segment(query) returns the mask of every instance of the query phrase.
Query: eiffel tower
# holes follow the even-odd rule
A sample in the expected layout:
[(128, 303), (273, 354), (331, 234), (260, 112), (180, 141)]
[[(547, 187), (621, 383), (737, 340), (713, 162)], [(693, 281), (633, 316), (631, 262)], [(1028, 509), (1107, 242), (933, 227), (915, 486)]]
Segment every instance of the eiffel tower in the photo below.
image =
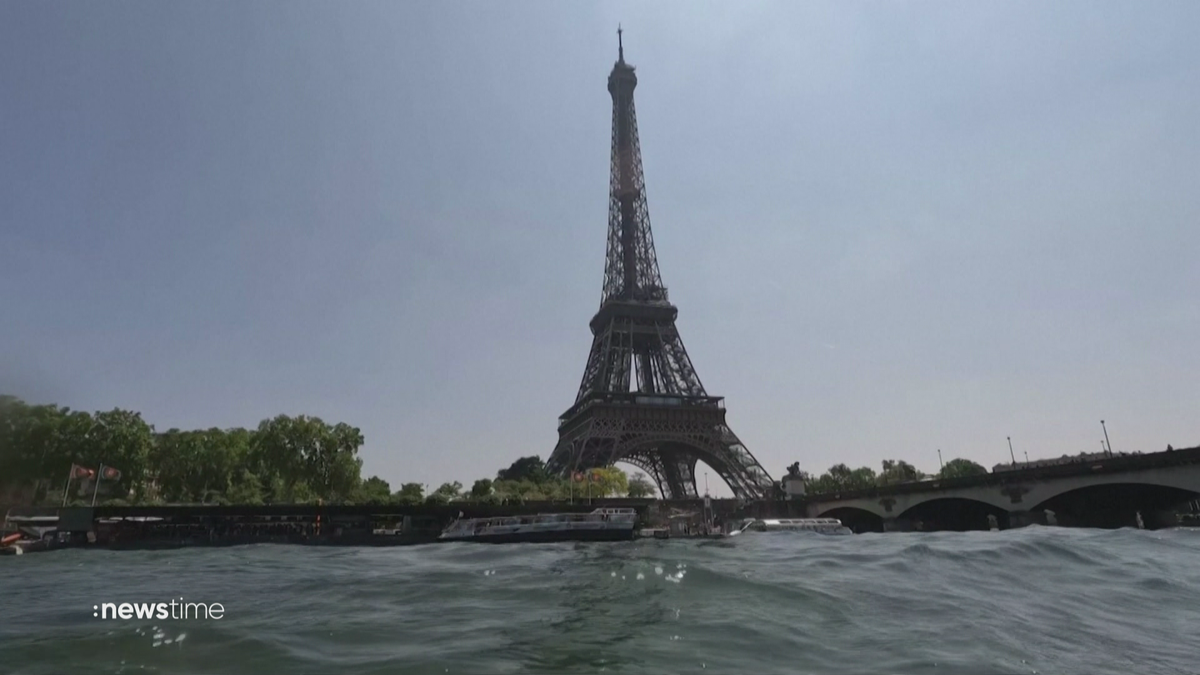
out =
[(695, 468), (699, 459), (712, 468), (741, 500), (773, 497), (775, 483), (726, 423), (723, 398), (708, 396), (685, 350), (675, 324), (678, 309), (669, 302), (656, 259), (649, 218), (633, 96), (637, 81), (633, 67), (624, 61), (622, 37), (619, 29), (619, 57), (608, 78), (608, 88), (613, 102), (608, 235), (604, 283), (600, 308), (589, 323), (594, 339), (575, 402), (559, 419), (559, 441), (547, 464), (550, 471), (562, 475), (623, 461), (642, 469), (655, 480), (664, 498), (683, 499), (698, 497)]

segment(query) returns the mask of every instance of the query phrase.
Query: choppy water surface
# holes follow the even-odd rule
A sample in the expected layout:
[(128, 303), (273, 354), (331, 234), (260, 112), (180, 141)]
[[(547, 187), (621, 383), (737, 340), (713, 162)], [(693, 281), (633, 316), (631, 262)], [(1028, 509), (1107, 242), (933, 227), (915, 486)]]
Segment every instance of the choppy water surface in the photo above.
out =
[[(889, 534), (842, 537), (796, 534), (747, 535), (727, 541), (645, 541), (627, 543), (493, 546), (461, 544), (398, 548), (323, 548), (266, 545), (153, 552), (66, 551), (0, 559), (0, 673), (40, 674), (93, 673), (247, 674), (520, 673), (1014, 673), (1145, 674), (1200, 673), (1200, 531), (1100, 531), (1035, 527), (996, 533)], [(95, 603), (169, 601), (182, 596), (189, 602), (222, 603), (227, 613), (221, 621), (102, 620), (91, 616)]]

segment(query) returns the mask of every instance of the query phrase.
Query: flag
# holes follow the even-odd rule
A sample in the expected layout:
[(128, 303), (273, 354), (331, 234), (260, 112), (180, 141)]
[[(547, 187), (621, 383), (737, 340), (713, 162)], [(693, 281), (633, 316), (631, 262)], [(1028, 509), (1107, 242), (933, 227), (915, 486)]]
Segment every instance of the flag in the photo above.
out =
[(119, 480), (122, 474), (120, 470), (110, 466), (104, 466), (102, 472), (102, 476), (104, 480), (111, 481)]
[(79, 465), (71, 464), (71, 477), (76, 479), (91, 478), (95, 476), (95, 471)]

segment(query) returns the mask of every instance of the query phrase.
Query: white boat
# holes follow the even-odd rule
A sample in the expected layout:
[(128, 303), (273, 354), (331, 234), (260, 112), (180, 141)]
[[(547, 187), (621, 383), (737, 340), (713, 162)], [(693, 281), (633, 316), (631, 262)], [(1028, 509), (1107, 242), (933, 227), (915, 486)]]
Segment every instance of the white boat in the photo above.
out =
[(833, 518), (803, 518), (799, 519), (747, 519), (741, 527), (731, 532), (729, 536), (734, 536), (746, 531), (753, 532), (802, 531), (828, 535), (848, 535), (853, 533), (849, 528), (845, 527), (839, 519)]
[(573, 541), (608, 541), (633, 539), (638, 512), (632, 508), (598, 508), (589, 513), (563, 513), (466, 519), (459, 519), (450, 524), (439, 537), (440, 541), (456, 541), (490, 543), (550, 542)]

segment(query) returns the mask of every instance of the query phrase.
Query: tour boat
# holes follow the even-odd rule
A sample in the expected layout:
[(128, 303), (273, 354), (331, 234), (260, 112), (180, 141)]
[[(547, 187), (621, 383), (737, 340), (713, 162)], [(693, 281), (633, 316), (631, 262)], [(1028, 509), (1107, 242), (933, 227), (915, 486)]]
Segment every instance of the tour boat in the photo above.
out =
[(848, 535), (854, 533), (846, 527), (837, 518), (804, 518), (800, 519), (749, 519), (739, 528), (731, 532), (730, 537), (744, 532), (805, 531), (828, 535)]
[(466, 519), (459, 519), (450, 524), (440, 535), (439, 540), (445, 542), (458, 541), (488, 543), (502, 543), (633, 540), (637, 514), (634, 508), (598, 508), (589, 513), (561, 513)]

